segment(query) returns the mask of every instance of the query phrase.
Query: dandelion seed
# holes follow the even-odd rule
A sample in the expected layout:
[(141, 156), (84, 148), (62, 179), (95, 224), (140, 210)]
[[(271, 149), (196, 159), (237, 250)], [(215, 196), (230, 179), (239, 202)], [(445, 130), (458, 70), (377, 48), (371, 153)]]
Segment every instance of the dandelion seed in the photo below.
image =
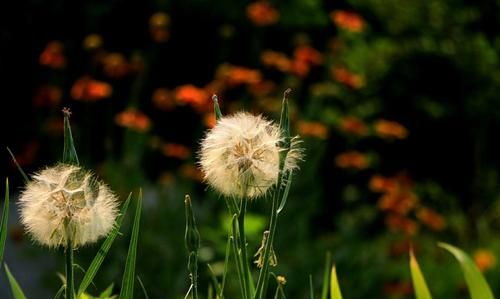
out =
[[(202, 142), (200, 156), (200, 165), (204, 174), (205, 181), (218, 191), (227, 196), (256, 198), (265, 194), (269, 189), (277, 183), (280, 172), (280, 152), (284, 150), (279, 145), (283, 138), (278, 126), (272, 122), (267, 120), (261, 116), (256, 116), (246, 113), (237, 113), (237, 114), (220, 119), (214, 128), (210, 130)], [(291, 142), (291, 148), (286, 157), (283, 171), (291, 171), (297, 168), (297, 163), (302, 157), (301, 151), (298, 147), (298, 139), (294, 138)]]
[(78, 166), (62, 164), (47, 168), (32, 176), (31, 180), (24, 189), (19, 199), (19, 204), (22, 224), (34, 240), (43, 245), (54, 248), (61, 246), (66, 247), (70, 246), (74, 249), (83, 245), (91, 243), (108, 234), (112, 228), (117, 214), (117, 198), (105, 184), (97, 180), (94, 175)]

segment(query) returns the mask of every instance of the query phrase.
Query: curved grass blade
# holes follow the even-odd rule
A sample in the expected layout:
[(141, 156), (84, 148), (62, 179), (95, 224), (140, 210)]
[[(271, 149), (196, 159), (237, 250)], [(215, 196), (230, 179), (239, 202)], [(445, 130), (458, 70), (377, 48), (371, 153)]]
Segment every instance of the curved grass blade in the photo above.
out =
[(65, 285), (62, 285), (59, 289), (57, 293), (56, 294), (53, 299), (57, 299), (61, 298), (61, 297), (65, 290)]
[(327, 299), (328, 297), (328, 290), (330, 275), (330, 270), (332, 261), (331, 254), (330, 252), (327, 252), (326, 256), (324, 273), (323, 276), (322, 291), (321, 295), (321, 299)]
[(5, 247), (7, 232), (8, 215), (9, 207), (9, 182), (7, 177), (6, 181), (5, 198), (0, 225), (0, 265), (3, 261), (4, 251)]
[(5, 269), (8, 279), (11, 288), (12, 294), (14, 299), (26, 299), (26, 297), (23, 292), (17, 281), (12, 274), (9, 269), (7, 265), (8, 264), (4, 264)]
[(468, 286), (471, 299), (494, 299), (493, 294), (487, 282), (477, 267), (472, 259), (464, 252), (460, 249), (449, 244), (445, 243), (439, 243), (438, 245), (452, 254), (459, 262), (461, 266), (466, 282)]
[(309, 276), (309, 285), (310, 295), (310, 299), (314, 299), (314, 294), (313, 279), (311, 273)]
[(207, 264), (208, 270), (209, 268), (209, 273), (213, 284), (215, 288), (217, 294), (217, 298), (224, 299), (223, 292), (223, 291), (220, 284), (218, 282), (215, 274), (210, 264)]
[(142, 291), (145, 299), (149, 299), (149, 297), (145, 287), (142, 281), (138, 275), (136, 276)]
[(291, 186), (292, 180), (292, 176), (293, 172), (291, 171), (288, 172), (288, 177), (286, 181), (286, 184), (279, 207), (278, 206), (277, 213), (279, 214), (283, 209), (286, 203), (289, 193)]
[(112, 296), (112, 292), (114, 287), (114, 283), (112, 283), (98, 296), (101, 298), (107, 298)]
[(10, 149), (11, 148), (7, 147), (7, 151), (8, 151), (11, 157), (11, 158), (16, 166), (18, 170), (22, 176), (25, 183), (27, 184), (29, 182), (29, 178), (28, 177), (16, 159), (14, 155)]
[(64, 140), (63, 157), (62, 162), (68, 164), (79, 165), (79, 161), (74, 144), (69, 119), (71, 112), (68, 107), (63, 109), (64, 119)]
[(142, 203), (142, 190), (140, 190), (137, 202), (131, 238), (125, 265), (125, 270), (122, 282), (121, 292), (119, 298), (122, 299), (132, 299), (133, 297), (134, 286), (135, 276), (135, 270), (137, 251), (141, 213)]
[(338, 281), (336, 270), (336, 266), (334, 264), (331, 269), (330, 278), (330, 293), (331, 299), (342, 299), (342, 296), (340, 287)]
[(101, 246), (98, 252), (92, 261), (81, 282), (78, 291), (78, 296), (84, 293), (93, 280), (104, 260), (111, 246), (119, 232), (124, 217), (127, 211), (130, 201), (132, 193), (130, 193), (127, 199), (123, 204), (121, 208), (120, 212), (116, 220), (114, 227), (106, 239)]
[(413, 285), (416, 299), (432, 299), (432, 297), (420, 268), (418, 263), (414, 255), (413, 250), (410, 250), (410, 267)]

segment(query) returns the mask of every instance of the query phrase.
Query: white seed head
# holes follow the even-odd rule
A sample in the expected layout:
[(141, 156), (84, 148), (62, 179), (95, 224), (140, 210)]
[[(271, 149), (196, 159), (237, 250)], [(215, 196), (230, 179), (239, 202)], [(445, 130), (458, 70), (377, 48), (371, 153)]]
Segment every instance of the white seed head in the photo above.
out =
[[(279, 164), (281, 148), (279, 146), (282, 136), (278, 126), (262, 117), (240, 112), (231, 116), (221, 118), (214, 128), (210, 130), (202, 142), (200, 154), (200, 165), (204, 174), (204, 177), (208, 184), (221, 193), (227, 196), (256, 198), (265, 194), (271, 187), (277, 183), (280, 170)], [(291, 170), (297, 167), (296, 157), (300, 159), (300, 155), (292, 154), (290, 160), (284, 164)]]
[(92, 173), (77, 166), (65, 164), (59, 164), (49, 167), (33, 175), (30, 182), (26, 186), (19, 199), (19, 205), (22, 223), (33, 239), (43, 245), (54, 248), (59, 246), (76, 248), (83, 245), (95, 242), (101, 237), (106, 236), (113, 227), (117, 213), (118, 202), (116, 197), (106, 185), (98, 180)]

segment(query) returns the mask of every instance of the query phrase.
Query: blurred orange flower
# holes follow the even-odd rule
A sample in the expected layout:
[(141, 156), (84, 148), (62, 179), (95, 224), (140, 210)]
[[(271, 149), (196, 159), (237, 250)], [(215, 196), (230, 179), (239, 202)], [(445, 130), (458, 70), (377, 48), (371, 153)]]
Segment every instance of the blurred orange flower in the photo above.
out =
[(101, 36), (101, 35), (93, 33), (94, 34), (91, 34), (87, 35), (83, 41), (83, 48), (90, 51), (91, 50), (95, 50), (101, 48), (103, 44), (103, 40)]
[(59, 41), (50, 41), (46, 46), (42, 53), (40, 54), (39, 61), (40, 64), (49, 67), (56, 69), (60, 69), (64, 67), (66, 63), (64, 52), (64, 44)]
[(292, 61), (288, 58), (286, 54), (283, 53), (270, 50), (266, 50), (262, 52), (261, 56), (261, 60), (263, 64), (264, 65), (271, 68), (274, 68), (282, 72), (287, 72), (291, 70), (292, 68)]
[(381, 210), (385, 211), (389, 211), (401, 215), (405, 215), (411, 210), (415, 208), (418, 202), (418, 197), (410, 190), (400, 189), (393, 192), (386, 193), (380, 198), (378, 202), (378, 206)]
[(276, 89), (276, 85), (273, 81), (267, 80), (265, 81), (261, 81), (255, 84), (253, 84), (249, 87), (249, 91), (252, 95), (256, 96), (260, 96), (260, 97), (268, 95)]
[(180, 172), (183, 176), (199, 182), (203, 181), (204, 176), (201, 170), (196, 167), (192, 164), (185, 164), (181, 166)]
[(369, 158), (364, 154), (360, 152), (356, 151), (349, 151), (340, 154), (336, 156), (335, 161), (336, 165), (341, 168), (366, 169), (369, 165)]
[(87, 76), (84, 76), (76, 81), (73, 85), (71, 89), (71, 96), (76, 100), (87, 101), (91, 102), (100, 100), (108, 97), (112, 94), (112, 89), (111, 85), (105, 82), (101, 81), (95, 80)]
[(183, 160), (187, 158), (191, 155), (191, 150), (187, 147), (183, 145), (174, 143), (164, 143), (162, 147), (162, 152), (165, 156), (173, 158), (175, 158)]
[(152, 38), (155, 42), (162, 43), (168, 41), (170, 34), (169, 28), (170, 22), (170, 17), (166, 13), (162, 12), (157, 12), (151, 16), (149, 21), (150, 27), (150, 33)]
[(175, 98), (178, 103), (191, 105), (194, 108), (199, 111), (205, 111), (211, 105), (210, 98), (208, 92), (201, 88), (199, 88), (191, 84), (188, 84), (177, 87), (175, 91)]
[(353, 32), (360, 32), (365, 28), (365, 23), (363, 19), (359, 14), (342, 10), (337, 10), (330, 13), (330, 17), (334, 24), (343, 29)]
[(364, 79), (359, 75), (355, 74), (351, 72), (347, 69), (343, 67), (334, 67), (332, 70), (332, 74), (334, 79), (339, 82), (349, 87), (354, 89), (358, 89), (364, 86)]
[(304, 45), (296, 48), (294, 52), (294, 59), (300, 61), (304, 62), (311, 65), (319, 65), (323, 63), (323, 57), (321, 53), (319, 51), (308, 45)]
[(297, 125), (297, 129), (300, 135), (307, 136), (311, 136), (316, 137), (320, 139), (326, 139), (328, 136), (328, 128), (324, 124), (319, 122), (315, 122), (299, 121)]
[(139, 132), (147, 132), (151, 127), (151, 121), (149, 117), (143, 113), (134, 108), (130, 108), (126, 110), (119, 113), (115, 116), (115, 121), (117, 125)]
[(441, 231), (442, 230), (446, 227), (446, 223), (443, 217), (436, 212), (431, 209), (424, 207), (423, 207), (418, 210), (417, 214), (417, 219), (422, 223), (426, 225), (433, 230), (437, 231)]
[(394, 178), (390, 178), (384, 177), (380, 175), (375, 175), (371, 177), (369, 184), (369, 188), (374, 192), (393, 192), (396, 188), (398, 183)]
[(262, 79), (262, 75), (261, 75), (260, 71), (244, 67), (227, 64), (223, 64), (218, 68), (217, 73), (217, 77), (224, 80), (230, 87), (234, 87), (246, 84), (250, 85), (259, 83)]
[(493, 252), (487, 249), (477, 249), (473, 254), (473, 259), (477, 266), (481, 272), (484, 272), (491, 269), (495, 267), (497, 262), (497, 259)]
[(418, 229), (418, 226), (416, 222), (404, 216), (402, 216), (395, 214), (390, 214), (385, 217), (385, 222), (388, 228), (392, 231), (397, 232), (401, 232), (408, 236), (412, 236), (415, 235)]
[(153, 93), (152, 97), (152, 101), (155, 107), (159, 108), (159, 109), (167, 111), (173, 109), (175, 106), (175, 100), (173, 96), (169, 90), (165, 88), (157, 88)]
[(252, 3), (247, 6), (247, 16), (251, 22), (258, 26), (266, 26), (274, 24), (279, 20), (279, 13), (271, 4), (266, 1), (257, 1)]
[(364, 136), (368, 134), (368, 128), (366, 124), (360, 119), (356, 117), (352, 116), (347, 116), (340, 119), (340, 128), (343, 132), (359, 136)]
[(47, 107), (54, 106), (58, 105), (61, 101), (62, 97), (62, 91), (60, 87), (49, 85), (41, 86), (36, 92), (33, 99), (33, 105), (36, 107)]
[(397, 298), (410, 296), (413, 292), (413, 287), (411, 283), (406, 281), (404, 282), (400, 282), (388, 283), (384, 284), (383, 290), (385, 294), (392, 297), (392, 296), (397, 297)]
[(128, 74), (129, 70), (129, 66), (127, 61), (124, 55), (120, 53), (113, 52), (113, 53), (108, 54), (104, 57), (102, 61), (103, 65), (103, 72), (107, 75), (112, 78), (120, 78)]
[(389, 139), (404, 139), (407, 137), (408, 133), (407, 129), (399, 123), (394, 121), (389, 121), (384, 119), (380, 119), (375, 122), (374, 127), (376, 133), (379, 137)]

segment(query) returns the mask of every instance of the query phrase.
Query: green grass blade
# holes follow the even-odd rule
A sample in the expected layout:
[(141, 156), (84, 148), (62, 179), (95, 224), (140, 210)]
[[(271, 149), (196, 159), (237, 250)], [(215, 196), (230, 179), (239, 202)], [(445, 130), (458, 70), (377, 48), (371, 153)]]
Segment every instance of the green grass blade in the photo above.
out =
[(8, 151), (11, 157), (11, 158), (16, 166), (18, 170), (22, 176), (25, 183), (27, 184), (29, 182), (29, 178), (28, 177), (16, 159), (14, 155), (10, 149), (11, 148), (7, 147), (7, 151)]
[(69, 164), (79, 165), (79, 162), (73, 140), (69, 118), (71, 114), (70, 110), (67, 108), (63, 108), (64, 120), (64, 142), (63, 155), (62, 162)]
[(0, 225), (0, 265), (3, 261), (4, 251), (5, 247), (7, 232), (8, 215), (9, 207), (9, 182), (7, 177), (6, 181), (5, 196), (5, 198)]
[(416, 299), (432, 299), (432, 297), (420, 268), (418, 263), (414, 255), (413, 250), (410, 250), (410, 267), (411, 273)]
[(309, 287), (310, 295), (310, 299), (314, 299), (314, 294), (313, 279), (311, 273), (309, 276)]
[(114, 283), (112, 283), (98, 296), (101, 298), (107, 298), (112, 296), (112, 292), (114, 287)]
[(65, 289), (65, 285), (62, 285), (59, 289), (57, 293), (56, 294), (53, 299), (57, 299), (61, 298), (63, 293), (64, 293)]
[(324, 273), (323, 276), (323, 281), (322, 288), (321, 299), (328, 299), (328, 291), (330, 276), (330, 270), (332, 261), (331, 260), (331, 253), (329, 252), (327, 252), (326, 256)]
[(331, 269), (330, 280), (330, 295), (331, 299), (342, 299), (342, 297), (341, 290), (339, 285), (337, 276), (336, 269), (335, 265), (333, 265)]
[[(289, 193), (291, 187), (292, 179), (292, 174), (293, 174), (290, 170), (288, 173), (288, 177), (286, 183), (286, 184), (283, 195), (282, 196), (280, 204), (277, 210), (278, 215), (283, 209), (286, 203)], [(286, 175), (285, 173), (284, 175)]]
[(125, 270), (122, 282), (121, 292), (119, 298), (122, 299), (132, 299), (133, 297), (134, 286), (135, 276), (135, 270), (137, 251), (141, 213), (142, 203), (142, 190), (140, 190), (138, 198), (132, 231), (132, 233), (127, 256), (125, 266)]
[(218, 298), (223, 299), (224, 299), (223, 292), (220, 284), (219, 284), (215, 274), (210, 264), (207, 264), (207, 266), (209, 270), (209, 274), (216, 291), (217, 295)]
[(123, 204), (121, 208), (120, 212), (116, 220), (114, 227), (106, 239), (101, 246), (101, 247), (91, 263), (82, 280), (79, 287), (78, 292), (78, 296), (84, 293), (93, 280), (104, 260), (116, 237), (119, 233), (120, 228), (129, 205), (132, 193), (130, 193), (127, 199)]
[(472, 259), (464, 252), (460, 249), (449, 244), (443, 243), (439, 243), (439, 246), (444, 249), (451, 253), (459, 262), (461, 266), (466, 282), (468, 286), (471, 299), (494, 299), (493, 294), (487, 282), (477, 267)]
[(11, 288), (12, 294), (14, 299), (26, 299), (26, 297), (23, 292), (17, 281), (12, 274), (6, 264), (4, 264), (5, 269), (8, 279)]
[(149, 297), (145, 287), (142, 281), (138, 275), (137, 278), (137, 279), (143, 293), (145, 299), (149, 299)]

